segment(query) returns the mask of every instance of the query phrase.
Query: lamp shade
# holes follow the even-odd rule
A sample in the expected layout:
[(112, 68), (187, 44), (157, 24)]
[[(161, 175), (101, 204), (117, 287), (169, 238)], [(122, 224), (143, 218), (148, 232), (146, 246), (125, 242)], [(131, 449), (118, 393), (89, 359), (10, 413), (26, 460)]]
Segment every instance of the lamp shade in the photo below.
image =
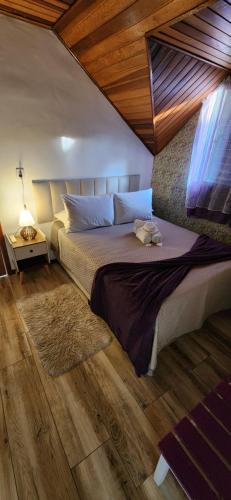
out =
[(35, 224), (35, 222), (32, 215), (29, 210), (25, 209), (21, 210), (19, 217), (19, 226), (22, 227), (26, 226), (30, 226), (34, 224)]

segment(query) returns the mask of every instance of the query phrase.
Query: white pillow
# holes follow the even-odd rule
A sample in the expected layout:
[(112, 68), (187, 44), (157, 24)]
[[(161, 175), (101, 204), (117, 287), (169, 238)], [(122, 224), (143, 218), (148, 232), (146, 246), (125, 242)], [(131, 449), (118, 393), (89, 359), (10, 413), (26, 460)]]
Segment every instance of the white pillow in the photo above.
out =
[(62, 196), (67, 217), (67, 220), (65, 226), (67, 232), (78, 232), (100, 227), (113, 225), (114, 220), (114, 216), (113, 195), (87, 196), (70, 195), (66, 194)]
[(114, 194), (115, 224), (119, 224), (132, 222), (136, 219), (148, 220), (152, 218), (152, 189), (141, 190), (135, 192), (119, 193)]
[(55, 214), (54, 213), (55, 218), (62, 222), (64, 225), (65, 226), (67, 222), (67, 214), (66, 214), (65, 210), (63, 210), (59, 212)]

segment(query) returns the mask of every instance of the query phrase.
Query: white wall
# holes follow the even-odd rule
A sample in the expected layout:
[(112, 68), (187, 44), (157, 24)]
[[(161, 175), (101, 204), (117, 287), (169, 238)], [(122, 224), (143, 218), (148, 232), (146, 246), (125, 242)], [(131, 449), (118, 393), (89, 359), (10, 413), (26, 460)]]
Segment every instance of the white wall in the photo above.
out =
[(25, 172), (26, 200), (29, 208), (34, 211), (31, 183), (31, 179), (73, 177), (88, 177), (132, 173), (142, 173), (142, 187), (150, 186), (153, 157), (117, 113), (53, 33), (0, 14), (0, 219), (5, 230), (12, 231), (17, 228), (18, 213), (22, 207), (21, 182), (17, 179), (15, 169), (21, 159)]

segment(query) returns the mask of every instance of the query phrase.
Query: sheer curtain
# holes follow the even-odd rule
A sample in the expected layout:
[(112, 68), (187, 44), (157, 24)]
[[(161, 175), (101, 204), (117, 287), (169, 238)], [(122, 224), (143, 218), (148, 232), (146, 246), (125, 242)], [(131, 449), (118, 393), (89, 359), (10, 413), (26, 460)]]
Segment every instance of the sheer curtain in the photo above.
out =
[(207, 98), (202, 106), (194, 140), (188, 179), (187, 185), (186, 204), (188, 216), (192, 216), (209, 219), (213, 220), (220, 223), (229, 223), (231, 226), (231, 80), (228, 78), (212, 93)]

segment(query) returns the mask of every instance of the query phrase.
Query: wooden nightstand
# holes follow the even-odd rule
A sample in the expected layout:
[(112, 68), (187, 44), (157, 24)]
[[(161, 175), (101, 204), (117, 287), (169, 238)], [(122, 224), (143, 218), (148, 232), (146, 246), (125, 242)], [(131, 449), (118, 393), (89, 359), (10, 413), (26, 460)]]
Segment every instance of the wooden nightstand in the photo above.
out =
[(16, 241), (14, 243), (11, 239), (9, 234), (6, 234), (7, 239), (11, 248), (14, 262), (16, 270), (20, 277), (20, 283), (24, 282), (23, 281), (23, 275), (25, 270), (32, 265), (40, 262), (44, 262), (47, 269), (49, 272), (48, 265), (50, 262), (49, 250), (48, 245), (45, 234), (41, 230), (37, 229), (37, 234), (34, 240), (30, 240), (26, 241), (19, 235), (15, 236)]

